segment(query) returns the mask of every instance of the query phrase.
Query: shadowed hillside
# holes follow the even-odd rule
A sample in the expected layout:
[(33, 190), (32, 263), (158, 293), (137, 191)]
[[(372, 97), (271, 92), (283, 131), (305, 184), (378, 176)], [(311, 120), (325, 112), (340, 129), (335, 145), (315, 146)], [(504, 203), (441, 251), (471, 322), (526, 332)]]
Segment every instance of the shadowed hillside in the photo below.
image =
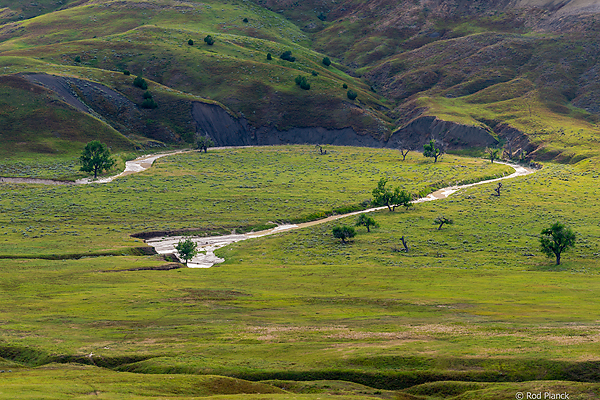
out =
[[(197, 135), (208, 134), (220, 145), (294, 143), (327, 143), (395, 147), (402, 146), (418, 149), (433, 137), (449, 149), (482, 149), (487, 146), (503, 147), (508, 155), (538, 159), (556, 159), (570, 162), (598, 154), (595, 137), (598, 133), (600, 87), (598, 83), (598, 1), (397, 1), (385, 0), (329, 2), (313, 0), (300, 2), (280, 1), (185, 2), (128, 0), (37, 5), (5, 1), (0, 28), (0, 72), (8, 76), (28, 76), (28, 81), (60, 95), (62, 89), (69, 91), (74, 112), (90, 115), (135, 143), (138, 148), (167, 145), (188, 146)], [(132, 84), (136, 75), (145, 78), (149, 88), (141, 90)], [(210, 35), (212, 45), (203, 39)]]

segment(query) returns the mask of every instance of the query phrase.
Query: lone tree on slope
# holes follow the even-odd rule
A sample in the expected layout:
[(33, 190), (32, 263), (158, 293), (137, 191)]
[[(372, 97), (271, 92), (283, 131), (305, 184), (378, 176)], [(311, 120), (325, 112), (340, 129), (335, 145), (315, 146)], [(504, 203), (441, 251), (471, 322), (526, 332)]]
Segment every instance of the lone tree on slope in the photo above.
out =
[(541, 232), (540, 243), (542, 252), (549, 257), (555, 256), (556, 260), (556, 265), (560, 265), (561, 257), (561, 253), (575, 245), (576, 237), (575, 233), (569, 228), (564, 227), (560, 222), (556, 222), (549, 228), (545, 229)]
[(197, 248), (197, 244), (190, 239), (189, 237), (184, 240), (180, 240), (175, 248), (179, 254), (180, 258), (184, 260), (186, 266), (193, 257), (198, 254)]
[(410, 150), (411, 149), (406, 146), (401, 146), (400, 149), (401, 153), (403, 157), (403, 160), (401, 161), (405, 161), (405, 159), (408, 154)]
[(377, 227), (379, 226), (377, 222), (371, 217), (370, 217), (365, 214), (360, 214), (357, 219), (355, 226), (364, 226), (366, 227), (368, 232), (370, 232), (370, 227)]
[(453, 220), (444, 216), (438, 216), (434, 221), (434, 223), (439, 224), (437, 230), (441, 230), (441, 229), (444, 224), (448, 224), (449, 225), (453, 224)]
[(435, 140), (431, 139), (429, 143), (430, 144), (426, 144), (422, 147), (424, 148), (423, 153), (424, 157), (434, 158), (434, 162), (437, 162), (438, 157), (440, 157), (443, 153), (443, 149), (440, 147), (436, 147), (436, 145)]
[(110, 152), (106, 145), (96, 140), (95, 140), (88, 143), (85, 147), (79, 159), (81, 166), (80, 170), (86, 172), (94, 172), (94, 179), (96, 179), (99, 172), (110, 169), (115, 164), (115, 160), (111, 157)]
[(337, 226), (332, 229), (333, 236), (342, 240), (342, 243), (347, 243), (346, 240), (347, 239), (353, 238), (356, 234), (355, 230), (353, 227), (343, 226)]

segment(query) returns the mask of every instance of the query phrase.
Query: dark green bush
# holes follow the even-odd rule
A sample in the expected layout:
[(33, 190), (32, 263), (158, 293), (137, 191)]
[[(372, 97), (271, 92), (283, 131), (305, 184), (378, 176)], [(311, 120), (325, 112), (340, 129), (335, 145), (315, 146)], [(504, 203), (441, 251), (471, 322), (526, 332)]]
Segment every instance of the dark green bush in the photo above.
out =
[(298, 75), (295, 79), (295, 83), (303, 89), (305, 90), (309, 90), (310, 88), (310, 83), (308, 82), (306, 77)]
[(354, 91), (351, 88), (347, 93), (347, 97), (351, 100), (355, 100), (356, 99), (358, 94)]
[(244, 18), (243, 21), (244, 23), (248, 23), (249, 22), (248, 18)]
[(280, 58), (287, 61), (292, 62), (293, 62), (297, 59), (296, 58), (292, 56), (292, 52), (288, 50), (281, 54)]
[(143, 98), (146, 99), (151, 99), (153, 97), (151, 93), (148, 91), (147, 91), (143, 94)]
[(215, 41), (212, 37), (211, 35), (208, 35), (204, 38), (204, 42), (207, 43), (207, 44), (212, 46), (213, 45)]
[(322, 61), (322, 62), (325, 66), (329, 66), (331, 65), (331, 61), (328, 57), (324, 57)]
[(82, 62), (81, 61), (81, 57), (78, 55), (79, 56), (75, 56), (74, 61), (78, 63)]
[(318, 76), (319, 75), (318, 72), (317, 72), (313, 70), (312, 73), (311, 71), (312, 76)]
[(158, 105), (152, 98), (147, 98), (142, 102), (141, 107), (147, 109), (155, 109), (159, 106)]
[(192, 39), (189, 39), (188, 41), (188, 45), (192, 46), (194, 43)]
[(141, 76), (138, 76), (134, 79), (133, 84), (134, 86), (139, 88), (143, 90), (145, 90), (148, 88), (148, 84), (147, 83)]
[(347, 87), (349, 86), (345, 83), (341, 86), (345, 89), (349, 88)]
[(123, 73), (124, 75), (129, 76), (130, 75), (130, 71), (128, 70), (124, 70)]
[(267, 56), (267, 60), (272, 60), (272, 56), (271, 53), (268, 53)]

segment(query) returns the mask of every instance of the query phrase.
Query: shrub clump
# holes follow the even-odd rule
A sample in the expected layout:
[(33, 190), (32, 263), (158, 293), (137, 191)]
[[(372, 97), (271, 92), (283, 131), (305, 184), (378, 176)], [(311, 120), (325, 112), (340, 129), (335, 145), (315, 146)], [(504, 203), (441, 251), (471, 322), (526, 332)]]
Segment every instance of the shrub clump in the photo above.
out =
[(290, 62), (294, 62), (296, 59), (296, 58), (292, 56), (292, 52), (288, 50), (288, 51), (283, 52), (280, 57), (282, 59)]
[(298, 75), (295, 79), (295, 83), (303, 89), (305, 90), (309, 90), (310, 88), (310, 83), (308, 82), (306, 77)]
[(329, 57), (324, 57), (322, 61), (322, 63), (326, 66), (330, 66), (331, 64), (331, 59), (330, 61)]
[(358, 94), (354, 90), (350, 89), (349, 91), (348, 89), (347, 95), (348, 99), (353, 100), (355, 100), (356, 99)]
[(271, 53), (267, 53), (267, 58), (266, 56), (267, 60), (272, 60), (272, 57)]
[(189, 39), (188, 41), (188, 45), (193, 46), (194, 43), (192, 39)]
[(141, 76), (138, 76), (134, 79), (133, 84), (134, 86), (139, 88), (143, 90), (145, 90), (148, 88), (148, 84), (147, 83)]
[(158, 105), (153, 98), (147, 98), (142, 102), (141, 107), (145, 109), (155, 109), (159, 106)]
[(214, 38), (210, 35), (208, 35), (204, 38), (204, 42), (207, 44), (212, 46), (215, 42)]

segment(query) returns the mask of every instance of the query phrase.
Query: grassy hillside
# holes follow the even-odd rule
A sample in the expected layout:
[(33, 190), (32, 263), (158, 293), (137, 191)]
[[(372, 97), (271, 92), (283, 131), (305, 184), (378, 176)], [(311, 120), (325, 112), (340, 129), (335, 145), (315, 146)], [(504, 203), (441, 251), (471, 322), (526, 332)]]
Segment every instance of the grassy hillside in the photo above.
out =
[[(368, 86), (332, 65), (327, 67), (321, 63), (324, 56), (311, 50), (309, 38), (297, 27), (276, 14), (246, 2), (224, 4), (220, 2), (186, 3), (130, 1), (82, 4), (29, 19), (0, 26), (0, 70), (6, 74), (22, 72), (61, 75), (102, 83), (130, 100), (129, 113), (135, 115), (135, 123), (118, 120), (96, 99), (84, 98), (86, 104), (115, 129), (135, 141), (143, 140), (140, 135), (166, 143), (184, 144), (192, 139), (195, 129), (189, 103), (181, 102), (178, 97), (207, 101), (216, 100), (237, 118), (245, 118), (254, 127), (266, 126), (284, 130), (296, 127), (354, 128), (357, 132), (378, 137), (391, 131), (391, 120), (380, 112), (384, 100), (370, 91)], [(158, 109), (149, 111), (140, 108), (142, 91), (133, 90), (130, 83), (135, 75), (143, 75), (153, 90), (159, 87)], [(293, 82), (298, 75), (307, 77), (311, 85), (310, 91), (303, 90)], [(344, 84), (359, 93), (358, 100), (349, 101)], [(291, 50), (296, 62), (284, 61), (278, 57), (287, 50)], [(203, 40), (209, 34), (215, 38), (215, 44), (209, 47)], [(130, 79), (118, 75), (127, 70), (133, 74)], [(268, 53), (272, 54), (272, 60), (267, 60)]]
[[(530, 158), (575, 161), (596, 154), (593, 136), (597, 134), (598, 94), (594, 19), (576, 12), (568, 19), (558, 19), (556, 10), (512, 8), (492, 2), (464, 6), (448, 0), (434, 6), (385, 0), (355, 1), (328, 4), (318, 1), (294, 2), (290, 1), (175, 3), (163, 0), (68, 4), (58, 10), (0, 25), (0, 73), (11, 74), (22, 72), (48, 73), (99, 82), (130, 100), (126, 118), (118, 117), (97, 98), (83, 98), (88, 105), (115, 130), (143, 146), (144, 138), (181, 146), (192, 141), (196, 128), (190, 105), (179, 98), (213, 101), (254, 128), (286, 130), (297, 127), (353, 128), (355, 132), (386, 141), (396, 131), (390, 143), (407, 142), (417, 149), (425, 139), (399, 132), (417, 118), (428, 115), (493, 131), (501, 147), (512, 139), (507, 131), (519, 130)], [(129, 85), (135, 75), (143, 75), (154, 89), (163, 88), (157, 110), (141, 109), (142, 93)], [(562, 140), (544, 132), (580, 132), (584, 140)], [(303, 90), (293, 82), (297, 76), (307, 77), (311, 90)], [(297, 59), (292, 63), (278, 57), (287, 50)], [(348, 88), (357, 92), (359, 99), (352, 101), (346, 96)], [(528, 118), (518, 115), (524, 102), (528, 104)], [(203, 41), (208, 34), (216, 40), (212, 47)], [(117, 76), (124, 71), (132, 72), (131, 80)], [(328, 67), (321, 62), (326, 55), (334, 62)], [(583, 5), (571, 3), (571, 12)]]

